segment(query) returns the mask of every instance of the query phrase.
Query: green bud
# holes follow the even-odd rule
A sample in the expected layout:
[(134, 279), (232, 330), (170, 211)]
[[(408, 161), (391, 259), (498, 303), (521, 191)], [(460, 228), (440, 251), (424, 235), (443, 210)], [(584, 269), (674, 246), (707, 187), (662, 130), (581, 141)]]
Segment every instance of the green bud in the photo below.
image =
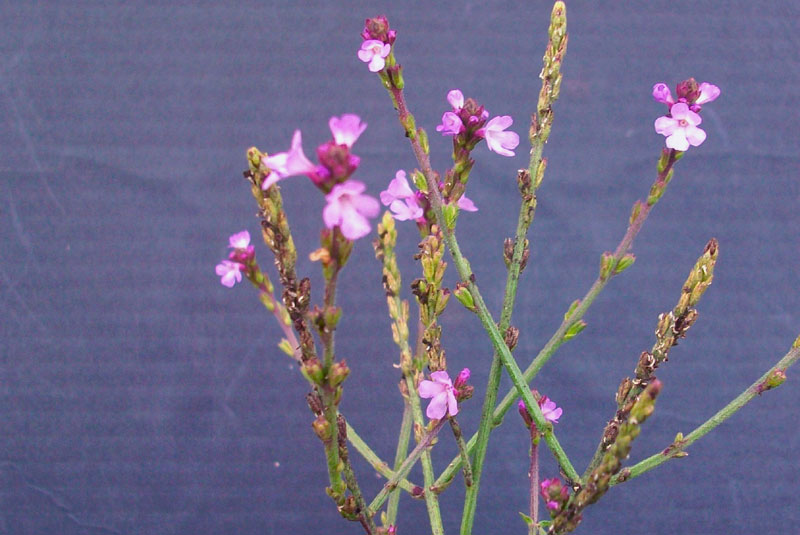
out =
[(445, 221), (445, 223), (450, 230), (454, 229), (456, 221), (458, 214), (458, 207), (454, 204), (448, 204), (443, 207), (443, 214)]
[(417, 188), (422, 192), (427, 192), (427, 183), (424, 175), (420, 170), (415, 170), (412, 176), (412, 180)]
[(334, 306), (332, 307), (326, 307), (323, 313), (323, 317), (325, 324), (330, 330), (334, 330), (337, 325), (342, 313), (342, 308)]
[(600, 278), (604, 280), (608, 279), (612, 273), (615, 258), (612, 253), (606, 252), (601, 256), (600, 273)]
[(318, 385), (322, 384), (324, 380), (324, 371), (318, 359), (313, 358), (301, 364), (301, 373), (311, 382)]
[(334, 363), (331, 367), (328, 374), (328, 382), (331, 387), (335, 387), (340, 385), (345, 380), (349, 374), (350, 370), (345, 361), (343, 360)]
[(573, 313), (579, 305), (580, 305), (581, 301), (580, 299), (576, 299), (570, 306), (568, 310), (565, 314), (564, 316), (564, 320), (567, 320)]
[(584, 320), (579, 320), (572, 324), (567, 330), (563, 338), (564, 341), (568, 341), (576, 336), (585, 328), (587, 324)]
[(800, 336), (798, 336), (793, 343), (792, 346), (793, 349), (800, 348)]
[(772, 372), (762, 384), (759, 388), (759, 393), (768, 390), (775, 388), (783, 384), (787, 378), (785, 370), (777, 369)]
[(642, 205), (641, 201), (636, 201), (633, 207), (630, 218), (629, 219), (629, 224), (631, 224), (638, 218), (641, 211)]
[(283, 338), (278, 345), (278, 348), (289, 356), (294, 358), (294, 351), (290, 343), (287, 339)]
[(614, 274), (618, 274), (622, 272), (629, 267), (635, 262), (635, 256), (629, 253), (624, 256), (618, 263), (615, 269)]
[(267, 309), (268, 311), (272, 312), (275, 307), (274, 299), (271, 295), (265, 292), (260, 292), (259, 298), (262, 303)]
[(455, 285), (454, 293), (456, 298), (464, 307), (473, 312), (478, 312), (474, 302), (472, 295), (464, 282), (460, 282)]
[(422, 127), (418, 128), (417, 133), (421, 147), (425, 154), (429, 154), (430, 153), (428, 137), (426, 132)]
[(312, 427), (315, 433), (323, 442), (327, 442), (331, 440), (332, 435), (331, 427), (329, 423), (321, 413), (314, 421), (312, 424)]

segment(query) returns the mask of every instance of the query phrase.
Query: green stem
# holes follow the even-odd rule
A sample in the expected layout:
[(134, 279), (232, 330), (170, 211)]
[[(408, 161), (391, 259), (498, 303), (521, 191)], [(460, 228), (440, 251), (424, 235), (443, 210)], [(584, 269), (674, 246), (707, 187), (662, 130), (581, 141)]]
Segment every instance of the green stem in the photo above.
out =
[(337, 417), (337, 423), (339, 427), (339, 443), (340, 457), (343, 465), (342, 472), (346, 484), (352, 495), (356, 507), (358, 519), (361, 523), (368, 535), (373, 535), (377, 532), (377, 528), (370, 514), (358, 484), (349, 459), (349, 455), (346, 438), (348, 425), (343, 417), (340, 413)]
[[(411, 408), (409, 403), (405, 401), (401, 425), (393, 468), (396, 473), (402, 465), (403, 461), (407, 456), (410, 434), (412, 426)], [(390, 494), (387, 507), (387, 525), (395, 525), (399, 506), (400, 493), (395, 491)], [(407, 480), (402, 480), (399, 485), (402, 489), (402, 482)]]
[(458, 446), (459, 452), (462, 462), (464, 478), (466, 487), (471, 487), (474, 481), (471, 466), (460, 426), (454, 416), (450, 416), (449, 421), (452, 429)]
[[(399, 481), (408, 474), (416, 462), (427, 450), (443, 426), (445, 419), (438, 422), (431, 431), (427, 433), (398, 468), (393, 476), (385, 483), (383, 488), (373, 500), (369, 506), (370, 513), (374, 515), (376, 511), (380, 508), (397, 485)], [(423, 489), (423, 495), (434, 494)]]
[(774, 366), (770, 369), (738, 396), (705, 422), (686, 436), (678, 439), (661, 452), (650, 457), (621, 472), (610, 481), (612, 485), (635, 478), (648, 471), (673, 458), (685, 456), (684, 450), (734, 414), (746, 404), (762, 393), (778, 385), (783, 379), (778, 379), (778, 384), (770, 385), (770, 380), (774, 377), (785, 377), (784, 372), (800, 358), (800, 348), (796, 342), (794, 347)]
[[(611, 278), (599, 276), (593, 283), (577, 307), (574, 308), (571, 314), (567, 315), (559, 327), (525, 370), (523, 375), (525, 383), (530, 383), (557, 350), (564, 342), (564, 336), (569, 328), (583, 317)], [(650, 212), (653, 205), (645, 204), (631, 222), (613, 255), (613, 264), (616, 265), (628, 251), (642, 227)], [(510, 410), (518, 396), (516, 387), (512, 387), (507, 392), (492, 414), (492, 426), (495, 427), (501, 424), (506, 413)], [(460, 468), (460, 457), (455, 457), (433, 485), (439, 491), (447, 487)], [(470, 452), (476, 446), (477, 432), (468, 442), (468, 448)], [(663, 178), (676, 161), (675, 157), (671, 156), (668, 164), (669, 168), (663, 173)]]
[[(347, 425), (347, 436), (348, 440), (362, 457), (380, 474), (389, 480), (396, 478), (397, 469), (398, 463), (396, 463), (394, 472), (388, 468), (388, 464), (377, 455), (356, 432), (348, 422)], [(418, 486), (412, 483), (403, 477), (397, 479), (396, 486), (412, 494)], [(405, 459), (405, 452), (401, 460)]]
[[(515, 389), (525, 402), (532, 419), (540, 430), (543, 430), (545, 441), (569, 480), (578, 481), (579, 477), (553, 432), (552, 424), (546, 421), (532, 394), (495, 323), (476, 285), (473, 281), (474, 276), (466, 260), (461, 253), (460, 248), (451, 230), (447, 227), (443, 214), (443, 201), (427, 154), (423, 149), (416, 134), (409, 136), (416, 158), (426, 179), (432, 207), (460, 277), (472, 295), (480, 320), (489, 336), (495, 351), (499, 354), (502, 364), (508, 371)], [(396, 103), (399, 117), (403, 125), (411, 123), (402, 90), (391, 88), (390, 90)], [(426, 480), (426, 486), (430, 486)]]
[(529, 535), (536, 535), (538, 531), (539, 488), (538, 446), (539, 441), (538, 430), (532, 425), (530, 429), (531, 445), (529, 475), (530, 484), (529, 489), (530, 494), (529, 499), (529, 510), (531, 522), (529, 526)]

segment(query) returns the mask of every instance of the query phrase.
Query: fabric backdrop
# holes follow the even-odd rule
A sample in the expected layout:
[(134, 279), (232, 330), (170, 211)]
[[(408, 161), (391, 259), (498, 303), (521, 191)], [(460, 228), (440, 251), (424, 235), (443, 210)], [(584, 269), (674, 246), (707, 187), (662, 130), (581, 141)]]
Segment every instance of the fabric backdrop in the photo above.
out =
[[(355, 57), (365, 17), (385, 13), (398, 32), (396, 55), (405, 68), (408, 104), (431, 138), (434, 166), (447, 167), (451, 142), (434, 132), (453, 87), (479, 99), (493, 115), (512, 115), (523, 140), (536, 99), (551, 2), (53, 2), (8, 0), (0, 4), (0, 387), (0, 534), (278, 534), (359, 533), (360, 527), (341, 520), (327, 495), (323, 453), (304, 400), (307, 388), (296, 367), (275, 347), (281, 332), (246, 284), (224, 289), (213, 271), (234, 231), (259, 232), (255, 206), (241, 174), (249, 145), (273, 152), (286, 150), (294, 128), (302, 129), (307, 154), (328, 138), (329, 116), (357, 113), (370, 125), (353, 149), (362, 159), (357, 175), (375, 196), (400, 169), (413, 170), (415, 161), (379, 80)], [(561, 348), (533, 385), (565, 409), (556, 434), (581, 471), (614, 409), (613, 395), (621, 378), (631, 373), (640, 352), (651, 347), (657, 315), (674, 307), (686, 275), (711, 236), (721, 244), (714, 283), (699, 305), (700, 318), (658, 374), (665, 385), (655, 414), (634, 446), (631, 463), (663, 449), (679, 431), (689, 432), (744, 389), (788, 350), (800, 327), (798, 137), (800, 86), (800, 9), (796, 2), (723, 2), (567, 2), (570, 38), (554, 126), (545, 154), (549, 163), (532, 232), (530, 265), (523, 275), (513, 322), (522, 332), (515, 354), (523, 368), (554, 331), (572, 300), (584, 295), (597, 273), (601, 253), (617, 247), (634, 201), (647, 195), (663, 139), (652, 127), (665, 108), (649, 96), (654, 82), (673, 84), (690, 76), (719, 85), (723, 95), (702, 110), (708, 141), (689, 151), (634, 245), (636, 265), (610, 283), (586, 316), (587, 330)], [(582, 533), (794, 533), (800, 521), (797, 493), (800, 389), (793, 369), (785, 386), (762, 396), (677, 459), (611, 492), (585, 514)], [(391, 460), (402, 408), (379, 267), (368, 238), (360, 240), (340, 281), (343, 311), (336, 350), (352, 367), (340, 409), (383, 459)], [(458, 233), (491, 310), (498, 315), (505, 275), (501, 240), (513, 232), (518, 202), (514, 171), (527, 163), (525, 142), (510, 159), (478, 147), (468, 193), (481, 210), (460, 216)], [(514, 413), (492, 434), (475, 533), (524, 533), (518, 512), (527, 510), (527, 438)], [(444, 344), (451, 369), (472, 368), (476, 396), (462, 407), (461, 424), (468, 434), (475, 432), (492, 351), (477, 318), (453, 304), (444, 315)], [(317, 246), (323, 200), (307, 179), (296, 177), (281, 187), (300, 254), (298, 271), (313, 278), (315, 301), (320, 299), (319, 268), (307, 258)], [(398, 224), (404, 286), (418, 276), (414, 225)], [(400, 534), (425, 533), (425, 505), (403, 497)], [(447, 533), (458, 531), (463, 484), (459, 478), (441, 500)], [(382, 480), (353, 452), (366, 495), (377, 493)], [(434, 466), (441, 471), (455, 451), (447, 437), (434, 449)], [(556, 476), (555, 464), (544, 449), (543, 477)], [(271, 270), (270, 251), (257, 242), (257, 257)]]

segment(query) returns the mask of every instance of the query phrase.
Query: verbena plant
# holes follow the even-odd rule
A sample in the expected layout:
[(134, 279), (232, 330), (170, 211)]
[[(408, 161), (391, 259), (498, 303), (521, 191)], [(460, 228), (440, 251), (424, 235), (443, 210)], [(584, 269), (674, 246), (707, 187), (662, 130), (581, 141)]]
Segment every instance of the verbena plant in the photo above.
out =
[[(609, 281), (633, 264), (632, 243), (672, 179), (675, 167), (691, 146), (700, 146), (707, 136), (700, 127), (702, 107), (720, 95), (718, 87), (691, 79), (678, 83), (675, 97), (663, 82), (653, 86), (653, 99), (666, 106), (666, 114), (655, 121), (655, 130), (667, 138), (657, 161), (657, 175), (645, 199), (634, 204), (625, 234), (614, 251), (602, 254), (599, 275), (583, 298), (572, 303), (558, 329), (523, 371), (512, 355), (520, 332), (510, 323), (519, 277), (529, 261), (528, 230), (535, 218), (538, 191), (548, 163), (542, 152), (550, 133), (562, 79), (561, 67), (568, 44), (565, 3), (554, 3), (541, 75), (542, 85), (527, 136), (531, 146), (528, 168), (517, 171), (516, 181), (521, 197), (516, 234), (503, 243), (507, 277), (499, 319), (488, 310), (455, 234), (460, 212), (477, 210), (476, 204), (465, 195), (474, 161), (471, 154), (481, 142), (498, 155), (512, 156), (520, 143), (509, 116), (492, 117), (477, 101), (454, 89), (446, 96), (452, 110), (444, 112), (436, 131), (453, 139), (452, 167), (440, 174), (431, 167), (427, 132), (418, 125), (405, 100), (403, 70), (395, 55), (396, 33), (383, 16), (367, 19), (357, 55), (378, 78), (387, 92), (419, 166), (414, 170), (398, 170), (378, 200), (366, 194), (366, 185), (352, 178), (361, 161), (351, 150), (366, 126), (355, 114), (330, 118), (331, 140), (317, 148), (317, 164), (303, 154), (301, 132), (295, 131), (289, 151), (269, 154), (249, 148), (246, 176), (259, 208), (262, 238), (274, 255), (280, 284), (278, 295), (269, 277), (259, 266), (247, 230), (230, 236), (230, 255), (215, 268), (223, 285), (230, 287), (245, 278), (255, 286), (265, 307), (274, 315), (284, 334), (279, 347), (296, 362), (311, 390), (306, 400), (314, 416), (312, 428), (323, 444), (329, 482), (327, 492), (344, 518), (359, 522), (367, 534), (397, 534), (399, 497), (403, 491), (425, 503), (433, 535), (443, 533), (438, 496), (462, 473), (466, 490), (460, 533), (471, 534), (490, 432), (516, 406), (530, 435), (530, 509), (522, 515), (529, 533), (563, 534), (577, 528), (586, 509), (612, 488), (672, 459), (685, 456), (688, 447), (757, 396), (784, 383), (786, 369), (800, 357), (800, 337), (785, 356), (720, 411), (687, 435), (679, 433), (667, 447), (633, 466), (622, 467), (643, 424), (652, 413), (662, 385), (654, 373), (667, 359), (671, 348), (685, 336), (697, 317), (696, 305), (712, 281), (719, 244), (712, 238), (691, 270), (674, 308), (658, 316), (653, 347), (641, 353), (632, 376), (622, 380), (615, 396), (617, 409), (603, 429), (596, 452), (580, 474), (553, 433), (562, 409), (529, 386), (560, 345), (579, 334), (585, 325), (582, 317)], [(336, 304), (337, 279), (357, 241), (373, 233), (371, 220), (379, 215), (381, 203), (389, 208), (379, 221), (373, 247), (380, 262), (392, 334), (399, 351), (400, 392), (405, 406), (393, 464), (380, 459), (337, 409), (350, 368), (336, 356), (334, 341), (341, 310)], [(495, 349), (476, 434), (465, 439), (457, 420), (461, 403), (474, 395), (468, 368), (451, 377), (442, 347), (439, 319), (452, 297), (478, 317)], [(297, 252), (282, 201), (279, 181), (297, 175), (307, 175), (326, 197), (320, 246), (310, 256), (321, 263), (324, 281), (322, 302), (312, 306), (310, 281), (296, 273)], [(409, 285), (417, 306), (417, 333), (411, 340), (409, 302), (401, 298), (402, 284), (395, 253), (398, 220), (414, 222), (421, 238), (417, 256), (423, 272)], [(361, 491), (351, 463), (353, 449), (387, 480), (380, 492), (370, 500)], [(434, 471), (430, 453), (444, 427), (448, 427), (460, 453), (439, 474)], [(543, 440), (560, 467), (560, 476), (539, 480), (538, 451)], [(443, 286), (447, 249), (461, 281), (451, 290)], [(505, 370), (514, 386), (498, 400), (500, 378)], [(406, 478), (417, 461), (422, 465), (423, 482), (412, 482)], [(540, 507), (549, 514), (549, 520), (540, 520)], [(422, 399), (430, 399), (423, 415)]]

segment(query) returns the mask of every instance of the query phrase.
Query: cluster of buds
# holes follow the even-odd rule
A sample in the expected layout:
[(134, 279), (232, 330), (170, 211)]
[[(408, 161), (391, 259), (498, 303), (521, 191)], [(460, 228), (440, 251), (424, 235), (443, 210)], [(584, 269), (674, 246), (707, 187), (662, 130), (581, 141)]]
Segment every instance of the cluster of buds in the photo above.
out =
[(663, 83), (654, 84), (652, 95), (656, 101), (665, 104), (670, 108), (667, 115), (657, 119), (654, 126), (657, 133), (666, 136), (666, 146), (677, 151), (686, 151), (690, 146), (698, 146), (706, 140), (706, 133), (697, 126), (703, 122), (699, 114), (703, 105), (716, 99), (720, 93), (720, 89), (716, 86), (707, 82), (698, 84), (693, 77), (678, 84), (676, 88), (677, 100), (673, 98), (669, 87)]
[(566, 504), (569, 498), (569, 488), (561, 482), (559, 478), (546, 479), (540, 482), (540, 495), (545, 499), (545, 505), (551, 516), (555, 516)]

